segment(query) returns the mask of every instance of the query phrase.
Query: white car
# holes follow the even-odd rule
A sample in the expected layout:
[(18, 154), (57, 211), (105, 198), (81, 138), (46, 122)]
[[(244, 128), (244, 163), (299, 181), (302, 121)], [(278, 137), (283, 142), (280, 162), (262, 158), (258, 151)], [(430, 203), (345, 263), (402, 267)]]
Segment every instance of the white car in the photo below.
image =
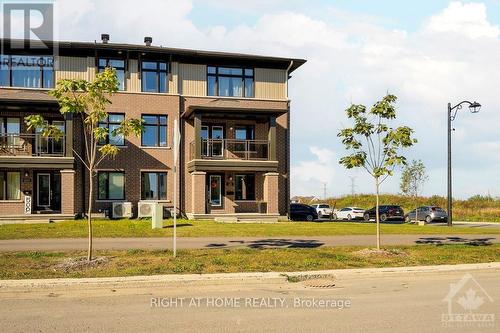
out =
[(334, 214), (334, 219), (337, 220), (348, 220), (348, 221), (356, 219), (363, 219), (365, 210), (355, 207), (346, 207), (336, 211)]
[(330, 218), (332, 215), (333, 211), (328, 204), (315, 204), (310, 206), (316, 209), (319, 218)]

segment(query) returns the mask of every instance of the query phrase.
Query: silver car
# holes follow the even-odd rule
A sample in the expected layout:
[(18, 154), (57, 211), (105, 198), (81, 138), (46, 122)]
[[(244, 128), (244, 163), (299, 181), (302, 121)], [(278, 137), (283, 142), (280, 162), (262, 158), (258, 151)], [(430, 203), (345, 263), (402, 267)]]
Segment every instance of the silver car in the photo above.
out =
[(424, 221), (428, 223), (435, 221), (442, 221), (444, 222), (448, 220), (447, 212), (443, 209), (437, 206), (423, 206), (418, 208), (407, 213), (405, 217), (406, 222), (414, 221), (418, 218), (419, 221)]

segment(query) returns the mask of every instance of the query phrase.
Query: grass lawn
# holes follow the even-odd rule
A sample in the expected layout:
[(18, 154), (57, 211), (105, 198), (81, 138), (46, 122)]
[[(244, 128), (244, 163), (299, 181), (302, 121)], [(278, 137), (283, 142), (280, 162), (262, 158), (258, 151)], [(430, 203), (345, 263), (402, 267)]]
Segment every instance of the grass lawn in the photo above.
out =
[[(362, 235), (375, 233), (375, 223), (335, 222), (282, 222), (271, 224), (259, 223), (230, 224), (211, 221), (201, 221), (179, 220), (177, 233), (178, 237), (226, 236), (318, 236), (341, 235)], [(0, 225), (0, 239), (62, 238), (78, 238), (87, 236), (87, 223), (83, 220), (38, 224), (22, 224)], [(172, 235), (172, 220), (165, 220), (163, 229), (151, 230), (151, 223), (147, 220), (124, 220), (95, 220), (93, 224), (95, 237), (159, 237)], [(383, 224), (381, 227), (382, 233), (389, 234), (500, 234), (500, 228), (451, 228), (444, 226), (420, 226), (409, 224)]]
[(111, 260), (94, 268), (81, 268), (67, 271), (53, 267), (67, 258), (86, 256), (84, 251), (62, 252), (8, 252), (0, 254), (0, 279), (52, 278), (69, 277), (99, 277), (168, 274), (195, 273), (259, 272), (276, 271), (293, 271), (377, 267), (387, 267), (488, 262), (500, 261), (500, 245), (479, 246), (463, 245), (421, 245), (401, 247), (386, 247), (394, 250), (399, 255), (387, 256), (375, 255), (365, 257), (355, 253), (361, 247), (349, 247), (306, 249), (243, 249), (227, 250), (221, 249), (199, 250), (178, 250), (178, 257), (173, 259), (171, 251), (147, 251), (139, 250), (117, 251), (96, 251), (96, 256), (105, 256)]

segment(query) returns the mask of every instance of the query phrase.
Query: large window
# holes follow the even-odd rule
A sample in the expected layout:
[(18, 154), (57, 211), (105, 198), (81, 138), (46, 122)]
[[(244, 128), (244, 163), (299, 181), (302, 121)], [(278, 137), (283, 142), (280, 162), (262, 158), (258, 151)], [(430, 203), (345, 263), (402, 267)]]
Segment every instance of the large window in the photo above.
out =
[(167, 174), (163, 172), (141, 172), (141, 200), (166, 200), (167, 198), (166, 190)]
[(114, 68), (116, 71), (117, 76), (119, 83), (119, 87), (117, 88), (121, 91), (125, 91), (125, 62), (124, 60), (116, 59), (104, 58), (100, 58), (98, 62), (98, 68), (99, 72), (103, 71), (108, 67)]
[(248, 97), (254, 97), (254, 70), (250, 68), (223, 67), (207, 66), (207, 85), (208, 89), (207, 94), (211, 96)]
[(20, 190), (20, 172), (6, 172), (0, 171), (0, 200), (20, 200), (21, 191)]
[(142, 118), (144, 127), (141, 138), (141, 142), (142, 146), (149, 147), (167, 147), (167, 116), (159, 115), (143, 115)]
[(54, 88), (54, 64), (53, 57), (49, 56), (30, 56), (8, 55), (0, 55), (0, 86), (24, 87), (29, 88)]
[(125, 178), (124, 172), (103, 172), (99, 171), (98, 174), (98, 200), (124, 200), (125, 196), (124, 192)]
[(255, 176), (252, 174), (246, 174), (242, 175), (235, 175), (235, 200), (255, 200)]
[(113, 113), (109, 113), (106, 118), (99, 122), (99, 127), (107, 129), (109, 135), (98, 143), (102, 145), (110, 143), (109, 144), (121, 146), (124, 145), (124, 139), (123, 135), (113, 135), (113, 131), (119, 127), (124, 120), (125, 116), (124, 114)]
[(142, 76), (142, 92), (166, 93), (168, 91), (167, 78), (167, 62), (159, 62), (143, 61), (141, 70)]

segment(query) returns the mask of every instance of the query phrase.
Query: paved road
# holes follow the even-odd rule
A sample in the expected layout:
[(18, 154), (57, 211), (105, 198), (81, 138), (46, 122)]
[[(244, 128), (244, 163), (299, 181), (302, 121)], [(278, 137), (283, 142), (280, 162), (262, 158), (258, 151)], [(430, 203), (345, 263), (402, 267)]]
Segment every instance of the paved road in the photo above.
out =
[[(373, 246), (376, 238), (372, 235), (352, 235), (350, 236), (285, 237), (186, 237), (178, 238), (178, 249), (227, 248), (315, 248), (323, 246)], [(476, 244), (480, 245), (496, 243), (500, 243), (500, 235), (381, 235), (382, 244), (389, 245), (441, 244)], [(0, 251), (40, 251), (63, 250), (84, 250), (87, 246), (87, 240), (83, 237), (73, 239), (36, 239), (0, 240)], [(116, 250), (129, 249), (163, 249), (172, 247), (172, 238), (94, 238), (94, 249), (112, 249)]]
[[(450, 290), (450, 283), (458, 283), (464, 276), (464, 272), (406, 273), (352, 276), (338, 275), (333, 288), (311, 288), (302, 283), (288, 283), (283, 281), (235, 281), (216, 284), (215, 282), (168, 283), (149, 285), (135, 285), (121, 284), (110, 287), (82, 286), (40, 288), (32, 287), (9, 287), (0, 289), (0, 323), (3, 332), (85, 332), (247, 332), (458, 332), (497, 332), (500, 318), (500, 269), (470, 271), (475, 281), (468, 280), (456, 296), (452, 305), (452, 314), (465, 312), (456, 301), (469, 289), (473, 289), (483, 302), (473, 313), (496, 315), (495, 327), (469, 327), (455, 328), (443, 327), (442, 314), (447, 314), (448, 306), (443, 300)], [(320, 299), (332, 305), (336, 302), (336, 307), (320, 306)], [(484, 290), (476, 285), (476, 280)]]

